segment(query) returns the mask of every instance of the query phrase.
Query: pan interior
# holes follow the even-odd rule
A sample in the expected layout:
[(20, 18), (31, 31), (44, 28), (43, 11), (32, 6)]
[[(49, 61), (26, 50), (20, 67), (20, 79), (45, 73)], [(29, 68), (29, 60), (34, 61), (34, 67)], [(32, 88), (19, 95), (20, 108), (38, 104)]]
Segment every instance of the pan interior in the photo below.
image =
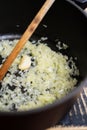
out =
[[(31, 42), (35, 44), (36, 43), (37, 44), (39, 42), (46, 44), (54, 51), (62, 53), (64, 55), (68, 55), (66, 56), (71, 57), (70, 50), (70, 49), (65, 46), (65, 44), (60, 41), (58, 40), (60, 39), (55, 39), (55, 41), (53, 41), (46, 37), (42, 37), (37, 35), (33, 35), (30, 40)], [(0, 40), (9, 40), (10, 41), (16, 39), (18, 39), (22, 36), (18, 34), (15, 35), (4, 35), (0, 37)], [(83, 78), (81, 76), (77, 76), (76, 74), (76, 76), (72, 75), (72, 78), (76, 78), (78, 81), (76, 85), (77, 86), (81, 80)], [(78, 69), (78, 59), (77, 61), (76, 56), (74, 60), (74, 57), (72, 57)], [(70, 62), (69, 67), (71, 67), (71, 63)], [(63, 44), (64, 46), (67, 48), (63, 48)], [(58, 44), (59, 42), (59, 46), (57, 46)], [(18, 76), (18, 73), (17, 74)]]

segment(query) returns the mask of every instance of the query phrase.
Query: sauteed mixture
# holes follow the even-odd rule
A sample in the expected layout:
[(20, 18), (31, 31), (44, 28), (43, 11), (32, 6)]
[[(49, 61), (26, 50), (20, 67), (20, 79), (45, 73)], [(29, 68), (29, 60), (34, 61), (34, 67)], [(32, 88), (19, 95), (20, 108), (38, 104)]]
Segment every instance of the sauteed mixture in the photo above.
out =
[[(63, 53), (53, 51), (47, 44), (41, 43), (39, 41), (36, 43), (28, 41), (18, 56), (15, 60), (4, 78), (0, 83), (0, 110), (3, 111), (23, 111), (43, 106), (47, 104), (52, 103), (57, 99), (59, 99), (63, 97), (67, 94), (73, 89), (77, 82), (77, 79), (74, 77), (79, 75), (79, 72), (75, 64), (72, 59), (73, 58), (68, 58), (68, 56), (61, 54)], [(0, 41), (0, 66), (1, 66), (16, 44), (18, 40), (8, 41), (10, 40), (4, 40)]]

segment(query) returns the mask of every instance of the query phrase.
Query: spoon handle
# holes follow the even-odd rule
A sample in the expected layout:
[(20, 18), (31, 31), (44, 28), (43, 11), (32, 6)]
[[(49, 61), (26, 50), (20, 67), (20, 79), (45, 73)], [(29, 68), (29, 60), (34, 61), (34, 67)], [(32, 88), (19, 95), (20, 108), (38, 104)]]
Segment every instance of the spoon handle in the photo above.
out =
[(27, 28), (26, 30), (20, 39), (11, 53), (7, 58), (6, 60), (0, 69), (0, 79), (1, 81), (4, 77), (9, 68), (19, 53), (25, 44), (26, 42), (31, 36), (34, 32), (35, 30), (38, 26), (41, 21), (50, 8), (54, 2), (56, 0), (46, 0), (45, 2), (39, 11), (36, 15), (35, 17)]

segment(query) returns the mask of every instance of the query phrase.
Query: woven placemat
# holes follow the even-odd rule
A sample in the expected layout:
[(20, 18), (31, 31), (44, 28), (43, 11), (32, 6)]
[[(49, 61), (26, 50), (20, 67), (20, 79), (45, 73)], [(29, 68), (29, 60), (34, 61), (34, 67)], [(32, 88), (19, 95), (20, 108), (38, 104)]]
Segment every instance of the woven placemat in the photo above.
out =
[(82, 93), (81, 93), (79, 98), (77, 99), (75, 103), (70, 110), (63, 119), (59, 122), (52, 128), (46, 129), (49, 130), (87, 130), (87, 87), (84, 87)]
[(87, 130), (87, 127), (59, 127), (61, 126), (53, 128), (47, 129), (48, 130)]
[(87, 87), (84, 87), (82, 93), (81, 93), (79, 98), (77, 100), (73, 106), (64, 118), (58, 123), (57, 124), (57, 125), (68, 126), (72, 125), (73, 126), (87, 126)]

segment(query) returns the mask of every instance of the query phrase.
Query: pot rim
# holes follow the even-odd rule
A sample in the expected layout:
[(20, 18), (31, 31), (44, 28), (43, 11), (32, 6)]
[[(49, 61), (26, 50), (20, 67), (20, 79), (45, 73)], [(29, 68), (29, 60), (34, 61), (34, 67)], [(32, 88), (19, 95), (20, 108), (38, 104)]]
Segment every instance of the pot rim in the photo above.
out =
[(79, 10), (87, 19), (87, 13), (78, 5), (73, 1), (71, 0), (64, 0), (71, 4), (75, 7), (78, 9), (76, 10)]
[[(83, 87), (87, 86), (87, 74), (84, 79), (77, 85), (75, 89), (74, 89), (69, 93), (61, 99), (59, 100), (54, 101), (52, 104), (48, 104), (44, 106), (32, 109), (28, 110), (29, 111), (12, 112), (0, 111), (0, 116), (26, 116), (27, 115), (28, 116), (29, 115), (38, 113), (43, 112), (50, 109), (50, 110), (53, 109), (53, 108), (63, 104), (64, 103), (65, 103), (77, 95), (79, 95), (83, 88)], [(78, 9), (76, 10), (79, 10), (87, 19), (87, 15), (83, 9), (76, 4), (75, 3), (75, 2), (68, 0), (64, 0), (69, 3), (75, 7)]]

